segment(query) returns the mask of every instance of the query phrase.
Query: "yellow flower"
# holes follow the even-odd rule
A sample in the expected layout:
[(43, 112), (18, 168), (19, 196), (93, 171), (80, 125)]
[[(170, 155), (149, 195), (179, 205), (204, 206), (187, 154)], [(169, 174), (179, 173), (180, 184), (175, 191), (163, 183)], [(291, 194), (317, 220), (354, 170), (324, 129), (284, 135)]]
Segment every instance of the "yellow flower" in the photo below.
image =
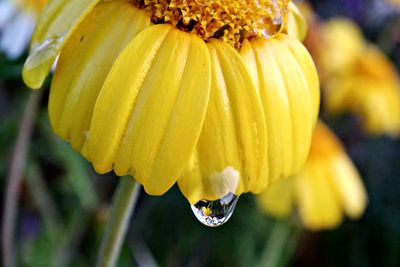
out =
[(365, 45), (362, 34), (355, 24), (344, 18), (338, 18), (332, 19), (326, 23), (320, 22), (311, 16), (310, 18), (313, 22), (313, 31), (311, 32), (306, 44), (309, 48), (317, 66), (321, 79), (321, 83), (323, 83), (332, 76), (338, 73), (345, 73), (351, 70), (352, 67), (355, 62), (357, 55), (361, 54)]
[(365, 129), (370, 134), (388, 134), (397, 137), (400, 133), (400, 86), (395, 68), (380, 50), (364, 40), (360, 31), (354, 23), (345, 19), (333, 19), (321, 26), (320, 31), (322, 35), (319, 52), (316, 56), (318, 64), (317, 65), (322, 77), (322, 83), (324, 91), (323, 99), (328, 113), (337, 114), (349, 111), (360, 116)]
[(32, 89), (40, 87), (56, 56), (60, 54), (50, 91), (49, 112), (52, 129), (92, 162), (95, 170), (102, 174), (113, 170), (119, 175), (132, 174), (149, 194), (163, 194), (178, 180), (182, 191), (192, 204), (202, 199), (215, 200), (229, 193), (258, 192), (264, 189), (270, 181), (292, 173), (301, 167), (308, 152), (312, 129), (318, 112), (319, 99), (318, 80), (314, 65), (307, 51), (297, 39), (281, 33), (283, 13), (287, 12), (287, 1), (198, 1), (173, 0), (169, 1), (135, 1), (55, 0), (50, 2), (42, 14), (32, 41), (31, 53), (24, 66), (23, 78)]
[(371, 135), (386, 134), (393, 136), (399, 136), (400, 132), (400, 85), (396, 76), (396, 71), (393, 66), (376, 47), (369, 46), (358, 58), (352, 69), (346, 74), (342, 73), (333, 78), (328, 80), (325, 84), (325, 91), (324, 99), (326, 110), (333, 114), (339, 114), (348, 111), (352, 112), (360, 116), (365, 129)]
[(386, 2), (390, 5), (394, 6), (396, 8), (400, 8), (400, 0), (385, 0), (385, 2)]
[(22, 55), (23, 52), (27, 49), (36, 21), (38, 15), (48, 0), (0, 0), (0, 50), (4, 52), (9, 59), (15, 59)]
[(367, 201), (367, 196), (359, 175), (356, 169), (348, 157), (339, 141), (329, 129), (320, 121), (315, 128), (309, 156), (302, 171), (290, 178), (281, 180), (273, 184), (262, 194), (258, 197), (259, 203), (263, 210), (272, 215), (278, 217), (285, 217), (290, 215), (295, 205), (299, 207), (299, 215), (305, 227), (311, 230), (318, 230), (332, 228), (338, 225), (341, 221), (344, 214), (354, 219), (360, 217), (365, 209)]

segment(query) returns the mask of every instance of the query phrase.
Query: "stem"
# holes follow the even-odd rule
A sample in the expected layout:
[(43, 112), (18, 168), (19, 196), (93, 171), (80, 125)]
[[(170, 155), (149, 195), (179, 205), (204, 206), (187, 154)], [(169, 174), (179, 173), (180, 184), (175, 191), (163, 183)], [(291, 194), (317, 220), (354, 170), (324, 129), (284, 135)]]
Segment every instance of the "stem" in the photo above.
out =
[(30, 194), (33, 201), (42, 217), (44, 221), (44, 225), (49, 229), (54, 230), (60, 223), (61, 219), (58, 208), (55, 203), (50, 193), (46, 183), (43, 178), (43, 174), (40, 168), (36, 162), (32, 162), (28, 164), (27, 169), (26, 181), (28, 188)]
[(14, 236), (16, 216), (22, 176), (26, 163), (26, 159), (35, 119), (39, 103), (42, 95), (42, 91), (30, 93), (20, 126), (10, 164), (9, 172), (7, 178), (7, 184), (4, 202), (2, 236), (2, 244), (3, 248), (2, 252), (3, 256), (3, 263), (5, 267), (11, 267), (15, 266)]
[(136, 237), (130, 245), (131, 252), (137, 264), (137, 266), (142, 267), (158, 267), (158, 265), (155, 260), (155, 259), (147, 245), (143, 239), (139, 237)]
[(140, 185), (136, 183), (132, 177), (122, 177), (119, 183), (117, 191), (113, 199), (111, 215), (106, 226), (106, 232), (103, 238), (96, 266), (99, 267), (114, 267), (118, 259), (120, 252), (128, 227), (129, 221), (133, 213), (140, 191)]
[(275, 224), (270, 235), (268, 242), (262, 254), (260, 262), (257, 266), (268, 267), (281, 267), (286, 266), (294, 252), (296, 248), (297, 243), (300, 231), (290, 220), (278, 220)]

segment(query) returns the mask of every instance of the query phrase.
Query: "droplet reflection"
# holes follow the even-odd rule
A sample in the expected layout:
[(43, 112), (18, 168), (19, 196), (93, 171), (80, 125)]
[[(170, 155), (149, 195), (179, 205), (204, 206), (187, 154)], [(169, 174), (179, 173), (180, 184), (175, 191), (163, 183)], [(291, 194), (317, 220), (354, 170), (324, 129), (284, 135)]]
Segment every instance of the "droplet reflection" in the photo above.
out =
[(232, 215), (238, 200), (237, 196), (231, 193), (230, 193), (222, 198), (214, 201), (202, 200), (191, 206), (193, 212), (198, 220), (205, 225), (211, 227), (215, 227), (220, 226), (229, 220)]

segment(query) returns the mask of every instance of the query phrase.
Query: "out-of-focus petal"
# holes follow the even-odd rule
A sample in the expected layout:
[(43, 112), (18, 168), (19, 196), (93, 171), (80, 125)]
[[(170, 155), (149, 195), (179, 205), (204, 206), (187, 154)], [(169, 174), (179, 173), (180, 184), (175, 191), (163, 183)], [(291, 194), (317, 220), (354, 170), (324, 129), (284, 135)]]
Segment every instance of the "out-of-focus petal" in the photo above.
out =
[(305, 166), (305, 170), (295, 177), (296, 189), (296, 201), (298, 204), (300, 216), (306, 228), (313, 230), (318, 230), (335, 227), (341, 222), (342, 218), (341, 206), (330, 180), (326, 175), (330, 175), (324, 164), (309, 164)]
[(347, 72), (343, 72), (332, 76), (326, 81), (324, 99), (327, 111), (332, 114), (338, 114), (346, 112), (353, 112), (359, 116), (367, 133), (375, 135), (380, 134), (387, 134), (393, 136), (400, 136), (400, 86), (395, 68), (385, 56), (376, 47), (370, 47), (364, 50), (363, 54), (356, 58), (354, 63)]
[(367, 203), (367, 196), (363, 185), (360, 177), (357, 171), (349, 158), (345, 155), (342, 157), (338, 157), (332, 164), (332, 172), (331, 179), (337, 192), (341, 205), (345, 213), (350, 217), (354, 219), (359, 218), (363, 213), (366, 207)]
[(268, 188), (265, 193), (260, 194), (257, 200), (260, 207), (269, 214), (275, 217), (279, 218), (288, 217), (292, 213), (294, 206), (294, 178), (285, 178), (271, 184)]
[(280, 180), (273, 184), (263, 193), (259, 196), (258, 200), (262, 209), (273, 216), (279, 217), (286, 216), (292, 210), (292, 206), (298, 206), (300, 218), (305, 227), (311, 230), (319, 230), (332, 228), (337, 226), (342, 220), (344, 213), (352, 218), (359, 218), (363, 213), (367, 203), (367, 196), (359, 174), (339, 141), (329, 129), (320, 121), (315, 127), (309, 156), (303, 169), (295, 175), (287, 179)]
[(32, 34), (36, 19), (34, 14), (28, 11), (24, 11), (17, 14), (9, 20), (4, 28), (2, 29), (0, 39), (0, 50), (4, 51), (7, 56), (11, 59), (15, 59), (22, 55), (22, 54), (27, 47), (29, 43)]
[(365, 46), (361, 31), (357, 28), (353, 22), (345, 18), (336, 18), (328, 21), (327, 23), (319, 25), (317, 30), (320, 36), (314, 40), (312, 52), (313, 56), (316, 60), (320, 73), (324, 80), (327, 75), (331, 75), (337, 72), (344, 72), (349, 71), (349, 69), (359, 55), (362, 55), (362, 52)]
[(17, 10), (17, 9), (14, 4), (9, 1), (0, 1), (0, 29), (2, 29), (5, 25), (6, 22), (16, 14)]

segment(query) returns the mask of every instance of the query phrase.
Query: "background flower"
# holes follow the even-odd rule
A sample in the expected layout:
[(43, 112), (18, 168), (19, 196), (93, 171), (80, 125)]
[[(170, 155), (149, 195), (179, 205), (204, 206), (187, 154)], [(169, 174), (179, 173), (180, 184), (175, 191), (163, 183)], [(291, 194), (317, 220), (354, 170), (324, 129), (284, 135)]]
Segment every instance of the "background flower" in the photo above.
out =
[(307, 229), (314, 230), (328, 229), (336, 227), (341, 223), (344, 214), (354, 219), (359, 218), (363, 213), (365, 209), (367, 201), (366, 193), (357, 170), (347, 155), (340, 143), (331, 131), (320, 121), (314, 130), (311, 148), (309, 156), (303, 169), (294, 176), (272, 184), (266, 191), (259, 196), (259, 203), (265, 212), (277, 217), (287, 217), (293, 213), (294, 208), (298, 208), (299, 215), (302, 222)]
[(400, 83), (395, 67), (383, 53), (374, 45), (369, 43), (364, 39), (360, 30), (354, 23), (347, 19), (341, 18), (334, 18), (326, 22), (320, 22), (314, 21), (315, 32), (309, 36), (307, 43), (317, 63), (318, 70), (321, 75), (321, 81), (323, 92), (323, 100), (326, 112), (335, 115), (346, 112), (352, 112), (359, 116), (365, 130), (370, 134), (387, 134), (393, 136), (398, 136), (400, 132)]
[(2, 51), (11, 59), (15, 59), (21, 56), (28, 46), (36, 23), (37, 17), (47, 1), (45, 0), (0, 0), (0, 51)]

